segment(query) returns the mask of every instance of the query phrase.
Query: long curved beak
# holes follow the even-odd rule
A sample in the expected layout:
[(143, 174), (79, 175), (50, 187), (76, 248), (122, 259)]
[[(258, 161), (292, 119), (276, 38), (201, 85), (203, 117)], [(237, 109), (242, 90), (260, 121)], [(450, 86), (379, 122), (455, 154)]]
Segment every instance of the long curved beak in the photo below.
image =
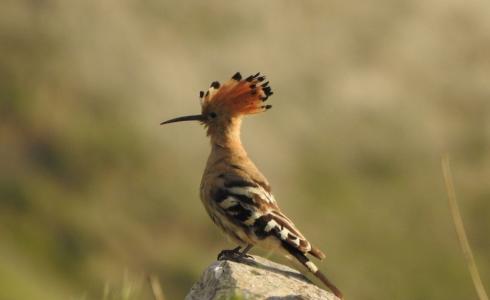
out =
[(161, 122), (160, 125), (163, 125), (176, 122), (187, 121), (203, 121), (205, 120), (205, 116), (200, 114), (198, 115), (192, 115), (179, 117), (175, 118), (165, 121)]

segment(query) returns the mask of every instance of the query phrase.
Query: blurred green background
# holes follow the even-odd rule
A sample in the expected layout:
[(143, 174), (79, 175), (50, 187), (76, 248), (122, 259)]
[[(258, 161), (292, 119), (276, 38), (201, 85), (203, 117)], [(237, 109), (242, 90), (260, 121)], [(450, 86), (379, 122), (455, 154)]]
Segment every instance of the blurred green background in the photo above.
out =
[(148, 1), (125, 0), (49, 1), (1, 0), (0, 7), (0, 294), (1, 300), (48, 299), (153, 299), (145, 276), (156, 274), (168, 299), (181, 299), (221, 249), (232, 247), (209, 220), (197, 196), (200, 179), (210, 147), (204, 131), (197, 123), (161, 127), (157, 124), (167, 118), (200, 112), (198, 91), (207, 88), (212, 80), (225, 80), (238, 70), (245, 74), (260, 71), (268, 75), (275, 93), (270, 102), (274, 107), (268, 113), (246, 118), (242, 137), (250, 155), (269, 179), (280, 204), (309, 239), (326, 251), (328, 259), (320, 265), (350, 299), (476, 299), (475, 293), (452, 226), (440, 166), (441, 153), (450, 152), (457, 194), (483, 282), (490, 289), (490, 2), (482, 0), (316, 1)]

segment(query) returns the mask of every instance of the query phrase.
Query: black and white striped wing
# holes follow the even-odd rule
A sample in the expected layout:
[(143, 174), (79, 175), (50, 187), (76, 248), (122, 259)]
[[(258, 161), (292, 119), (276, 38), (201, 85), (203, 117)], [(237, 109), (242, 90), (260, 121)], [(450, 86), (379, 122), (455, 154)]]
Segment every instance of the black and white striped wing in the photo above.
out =
[(277, 207), (276, 202), (273, 196), (262, 186), (254, 182), (241, 179), (226, 180), (223, 186), (218, 189), (214, 195), (214, 200), (218, 205), (230, 218), (233, 222), (243, 226), (250, 227), (254, 225), (257, 219), (264, 215), (272, 207)]
[(276, 237), (283, 242), (289, 245), (303, 253), (309, 253), (312, 249), (310, 244), (289, 219), (283, 214), (279, 211), (272, 211), (269, 213), (264, 215), (258, 219), (255, 225), (255, 231), (258, 237), (266, 237), (272, 235)]
[(268, 237), (273, 236), (304, 253), (310, 252), (311, 248), (310, 244), (299, 231), (291, 220), (281, 213), (274, 197), (270, 192), (269, 188), (251, 180), (245, 180), (241, 179), (231, 179), (225, 180), (223, 187), (219, 188), (215, 194), (214, 199), (218, 205), (234, 223), (244, 227), (249, 231), (253, 231), (259, 239), (264, 239)]

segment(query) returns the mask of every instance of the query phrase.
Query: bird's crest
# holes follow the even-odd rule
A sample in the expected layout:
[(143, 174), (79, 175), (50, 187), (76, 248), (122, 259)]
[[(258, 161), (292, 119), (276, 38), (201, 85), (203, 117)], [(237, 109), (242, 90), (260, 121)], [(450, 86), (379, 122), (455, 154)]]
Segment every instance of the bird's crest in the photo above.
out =
[(200, 94), (201, 102), (203, 112), (210, 109), (224, 111), (232, 115), (254, 114), (265, 111), (271, 108), (271, 105), (265, 105), (264, 103), (273, 93), (270, 86), (268, 86), (269, 82), (265, 81), (265, 77), (259, 73), (255, 74), (243, 79), (241, 74), (238, 71), (232, 78), (222, 84), (217, 81), (212, 82), (209, 89), (205, 92), (201, 90)]

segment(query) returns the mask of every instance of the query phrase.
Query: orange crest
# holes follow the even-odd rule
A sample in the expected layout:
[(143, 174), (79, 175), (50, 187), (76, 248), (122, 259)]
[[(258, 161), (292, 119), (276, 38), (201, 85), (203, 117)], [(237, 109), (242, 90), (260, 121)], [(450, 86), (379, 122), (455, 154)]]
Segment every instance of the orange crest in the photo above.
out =
[(268, 85), (268, 81), (265, 82), (265, 77), (259, 73), (250, 76), (243, 80), (241, 75), (238, 71), (232, 78), (221, 85), (218, 81), (214, 81), (206, 93), (200, 92), (201, 103), (203, 112), (214, 110), (223, 111), (232, 115), (253, 114), (265, 111), (271, 108), (271, 105), (265, 105), (264, 103), (273, 93)]

